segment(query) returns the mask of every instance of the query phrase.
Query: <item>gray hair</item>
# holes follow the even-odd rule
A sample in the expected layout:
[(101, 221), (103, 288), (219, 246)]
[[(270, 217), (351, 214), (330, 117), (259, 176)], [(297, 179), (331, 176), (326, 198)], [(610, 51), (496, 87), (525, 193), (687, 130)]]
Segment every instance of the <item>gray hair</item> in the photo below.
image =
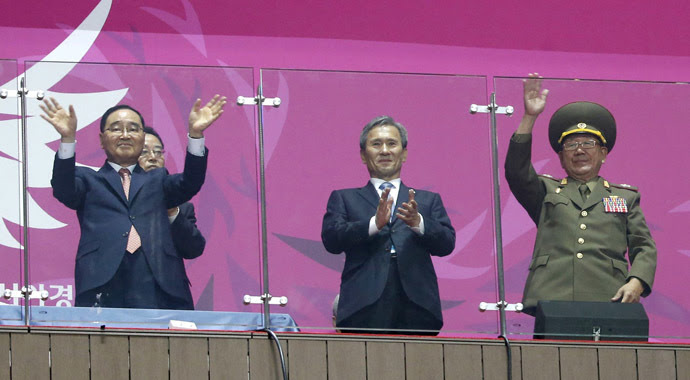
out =
[(401, 124), (395, 121), (392, 117), (388, 116), (379, 116), (370, 121), (363, 129), (360, 136), (360, 149), (365, 150), (366, 146), (366, 142), (368, 134), (373, 128), (384, 126), (392, 126), (397, 128), (399, 132), (403, 149), (407, 148), (408, 137), (406, 128)]

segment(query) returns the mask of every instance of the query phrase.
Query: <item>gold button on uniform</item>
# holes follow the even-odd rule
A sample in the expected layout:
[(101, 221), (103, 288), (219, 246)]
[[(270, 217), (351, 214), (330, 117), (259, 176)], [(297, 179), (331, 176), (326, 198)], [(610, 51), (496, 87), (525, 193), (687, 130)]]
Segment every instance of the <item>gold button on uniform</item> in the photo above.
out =
[(578, 238), (578, 243), (580, 244), (584, 244), (585, 241), (584, 238)]
[(582, 210), (581, 212), (581, 216), (586, 217), (588, 214), (586, 210)]
[(578, 259), (582, 259), (583, 258), (583, 254), (579, 252), (576, 254), (576, 256)]
[(580, 226), (579, 226), (581, 230), (586, 230), (587, 228), (588, 227), (584, 224), (580, 224)]

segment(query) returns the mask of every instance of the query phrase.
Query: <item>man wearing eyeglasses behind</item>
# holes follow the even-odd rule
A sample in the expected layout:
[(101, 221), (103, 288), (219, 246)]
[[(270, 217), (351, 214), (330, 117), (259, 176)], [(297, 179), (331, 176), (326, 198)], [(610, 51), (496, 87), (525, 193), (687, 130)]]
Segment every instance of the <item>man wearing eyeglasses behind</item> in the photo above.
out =
[[(171, 226), (172, 239), (178, 254), (185, 259), (193, 259), (198, 257), (202, 254), (205, 247), (206, 241), (204, 237), (197, 227), (196, 222), (195, 210), (192, 202), (186, 202), (178, 206), (168, 209), (168, 216), (170, 220)], [(164, 144), (159, 134), (151, 126), (144, 126), (145, 139), (144, 142), (144, 148), (139, 159), (139, 165), (146, 171), (165, 167)], [(193, 304), (189, 303), (190, 309)]]
[(525, 113), (516, 132), (511, 139), (505, 163), (506, 178), (512, 192), (537, 226), (537, 237), (523, 296), (524, 311), (533, 316), (538, 300), (638, 302), (651, 292), (656, 268), (657, 250), (640, 207), (640, 195), (635, 187), (610, 183), (599, 176), (599, 171), (616, 140), (616, 123), (610, 112), (599, 104), (588, 102), (577, 102), (566, 104), (555, 112), (549, 123), (549, 140), (567, 175), (563, 180), (537, 175), (531, 164), (532, 129), (538, 116), (544, 110), (548, 90), (542, 88), (542, 79), (536, 72), (524, 80), (524, 97)]
[(75, 305), (89, 307), (191, 309), (191, 296), (183, 262), (178, 255), (171, 239), (171, 230), (167, 210), (188, 201), (199, 191), (205, 180), (208, 151), (205, 147), (203, 136), (205, 130), (222, 114), (226, 99), (217, 95), (202, 108), (200, 98), (195, 102), (189, 115), (188, 146), (183, 174), (170, 175), (164, 170), (145, 171), (137, 164), (144, 145), (144, 119), (138, 111), (128, 105), (118, 105), (107, 110), (101, 118), (99, 138), (107, 159), (99, 171), (75, 166), (75, 152), (77, 121), (76, 112), (71, 105), (65, 110), (55, 99), (45, 100), (41, 106), (43, 119), (49, 122), (61, 136), (61, 143), (55, 158), (52, 179), (53, 195), (66, 206), (77, 211), (81, 232), (75, 263)]

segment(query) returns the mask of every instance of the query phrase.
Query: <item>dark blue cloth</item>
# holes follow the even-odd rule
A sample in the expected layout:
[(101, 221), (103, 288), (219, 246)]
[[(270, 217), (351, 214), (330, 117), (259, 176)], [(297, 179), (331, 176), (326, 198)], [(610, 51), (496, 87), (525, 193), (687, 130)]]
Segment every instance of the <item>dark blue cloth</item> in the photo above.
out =
[[(171, 227), (166, 209), (185, 203), (198, 192), (204, 183), (208, 156), (199, 157), (187, 153), (183, 173), (170, 175), (162, 168), (146, 172), (137, 165), (132, 173), (129, 199), (125, 197), (119, 174), (106, 162), (98, 172), (86, 167), (75, 167), (75, 158), (65, 159), (55, 158), (52, 181), (53, 194), (59, 201), (77, 212), (81, 233), (75, 261), (75, 290), (77, 299), (86, 305), (93, 305), (97, 300), (85, 300), (81, 295), (104, 285), (114, 278), (123, 261), (129, 231), (132, 223), (141, 237), (143, 254), (151, 272), (148, 276), (153, 278), (162, 291), (171, 296), (192, 304), (191, 295), (182, 257), (177, 251), (171, 238)], [(150, 305), (152, 309), (158, 306)]]
[[(346, 253), (346, 260), (342, 275), (336, 325), (340, 326), (343, 321), (381, 298), (388, 284), (390, 265), (397, 265), (402, 292), (412, 303), (429, 312), (435, 318), (435, 323), (414, 328), (433, 329), (442, 327), (442, 315), (437, 280), (431, 257), (449, 255), (455, 247), (455, 231), (438, 194), (421, 190), (416, 191), (415, 198), (418, 204), (418, 211), (424, 218), (425, 232), (421, 237), (395, 216), (380, 232), (372, 236), (368, 234), (370, 218), (375, 215), (380, 197), (372, 184), (368, 184), (362, 188), (338, 190), (331, 193), (322, 225), (322, 241), (327, 251), (335, 254)], [(397, 204), (409, 201), (409, 188), (401, 183)], [(394, 243), (397, 258), (392, 262), (390, 249)], [(394, 328), (389, 326), (372, 326), (368, 324), (354, 327)], [(360, 321), (373, 320), (373, 313), (368, 313), (371, 318), (364, 317)]]

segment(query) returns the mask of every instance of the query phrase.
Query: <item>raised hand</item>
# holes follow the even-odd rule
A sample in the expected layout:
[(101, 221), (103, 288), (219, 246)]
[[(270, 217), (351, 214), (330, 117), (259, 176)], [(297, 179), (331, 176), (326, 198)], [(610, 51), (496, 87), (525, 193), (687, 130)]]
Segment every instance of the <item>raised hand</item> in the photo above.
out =
[(50, 99), (44, 99), (42, 104), (38, 104), (44, 113), (39, 116), (51, 124), (61, 136), (61, 142), (70, 143), (75, 142), (75, 138), (77, 126), (77, 119), (75, 111), (72, 105), (69, 106), (69, 110), (64, 109), (52, 96)]
[(542, 89), (542, 78), (538, 73), (528, 74), (528, 78), (523, 80), (524, 100), (525, 114), (535, 116), (540, 114), (544, 109), (546, 104), (546, 100), (549, 90), (547, 89)]
[(413, 227), (417, 227), (420, 225), (421, 219), (417, 209), (417, 203), (414, 198), (416, 192), (412, 189), (409, 189), (409, 202), (403, 202), (401, 206), (397, 210), (396, 216), (401, 220), (405, 222), (408, 226)]
[(203, 137), (203, 131), (211, 125), (214, 121), (218, 119), (223, 112), (223, 108), (227, 102), (226, 97), (217, 94), (201, 109), (201, 99), (196, 99), (189, 116), (189, 133), (190, 137), (195, 138)]
[(383, 189), (383, 191), (377, 207), (375, 218), (375, 223), (378, 230), (380, 230), (390, 221), (392, 212), (393, 198), (389, 196), (390, 188)]

